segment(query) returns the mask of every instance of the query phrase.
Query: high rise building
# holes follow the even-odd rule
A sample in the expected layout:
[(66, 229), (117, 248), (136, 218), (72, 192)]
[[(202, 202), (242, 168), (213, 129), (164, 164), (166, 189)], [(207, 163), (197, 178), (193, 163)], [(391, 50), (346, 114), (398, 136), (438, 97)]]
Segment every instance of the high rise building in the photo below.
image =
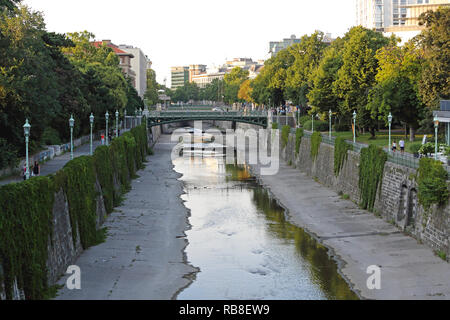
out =
[(190, 65), (189, 68), (189, 82), (191, 82), (193, 81), (193, 77), (201, 75), (206, 73), (206, 71), (207, 65), (197, 64), (195, 65)]
[(177, 66), (171, 68), (171, 88), (174, 89), (184, 86), (185, 83), (189, 81), (189, 67), (185, 66)]

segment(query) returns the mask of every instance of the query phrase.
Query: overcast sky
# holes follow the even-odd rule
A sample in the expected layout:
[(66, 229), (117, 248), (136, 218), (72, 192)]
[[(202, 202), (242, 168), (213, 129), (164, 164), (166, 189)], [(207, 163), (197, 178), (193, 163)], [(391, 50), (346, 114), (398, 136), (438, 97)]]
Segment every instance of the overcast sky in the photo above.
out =
[(310, 34), (317, 30), (332, 34), (333, 37), (341, 36), (355, 24), (355, 0), (231, 0), (224, 1), (210, 0), (67, 0), (22, 0), (34, 10), (43, 11), (48, 31), (63, 33), (86, 30), (95, 34), (97, 40), (110, 39), (115, 44), (126, 44), (141, 48), (153, 63), (152, 68), (156, 71), (158, 83), (167, 78), (167, 85), (170, 86), (170, 66), (195, 64), (220, 65), (228, 59), (236, 57), (247, 57), (255, 59), (268, 59), (269, 41), (277, 41), (294, 34), (298, 37), (304, 34)]

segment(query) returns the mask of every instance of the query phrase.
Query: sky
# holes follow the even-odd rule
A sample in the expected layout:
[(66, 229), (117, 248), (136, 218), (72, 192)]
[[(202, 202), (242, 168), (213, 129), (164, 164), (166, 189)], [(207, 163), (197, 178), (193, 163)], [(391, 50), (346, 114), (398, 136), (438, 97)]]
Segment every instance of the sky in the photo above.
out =
[(341, 36), (356, 23), (355, 0), (198, 0), (50, 0), (49, 0), (25, 0), (21, 2), (36, 11), (43, 12), (48, 31), (62, 33), (86, 30), (94, 34), (97, 40), (109, 39), (116, 45), (125, 44), (141, 48), (153, 63), (152, 68), (156, 71), (158, 83), (163, 84), (165, 77), (170, 87), (170, 67), (193, 64), (221, 65), (228, 59), (243, 57), (255, 59), (268, 59), (269, 41), (279, 41), (294, 34), (298, 37), (319, 30), (325, 33), (331, 33), (333, 37)]

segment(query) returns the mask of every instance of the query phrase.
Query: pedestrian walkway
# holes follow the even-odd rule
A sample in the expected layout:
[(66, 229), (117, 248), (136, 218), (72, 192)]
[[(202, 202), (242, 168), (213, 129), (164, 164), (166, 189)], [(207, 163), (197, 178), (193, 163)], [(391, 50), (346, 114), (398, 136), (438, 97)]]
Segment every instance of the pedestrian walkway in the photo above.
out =
[[(62, 168), (63, 168), (66, 163), (70, 161), (70, 151), (63, 154), (56, 156), (52, 159), (40, 165), (40, 175), (44, 176), (55, 173)], [(73, 156), (74, 154), (74, 158), (85, 155), (89, 155), (90, 149), (90, 142), (80, 146), (74, 149)], [(23, 181), (23, 176), (14, 176), (4, 179), (0, 180), (0, 185), (5, 185), (14, 182), (18, 182)], [(98, 141), (93, 141), (93, 151), (97, 147), (101, 145), (101, 141), (97, 140)], [(34, 164), (30, 163), (30, 167)], [(31, 167), (30, 170), (31, 173)]]

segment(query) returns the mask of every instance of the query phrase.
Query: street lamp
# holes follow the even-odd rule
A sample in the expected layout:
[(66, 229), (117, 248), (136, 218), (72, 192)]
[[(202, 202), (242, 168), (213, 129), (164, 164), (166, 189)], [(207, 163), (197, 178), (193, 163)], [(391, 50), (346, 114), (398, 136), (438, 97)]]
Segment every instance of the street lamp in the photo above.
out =
[(393, 118), (390, 112), (388, 116), (389, 132), (389, 144), (388, 149), (390, 152), (391, 148), (391, 128), (392, 118)]
[(94, 117), (92, 113), (91, 114), (89, 118), (90, 122), (90, 155), (93, 155), (93, 129)]
[(439, 121), (436, 115), (434, 118), (435, 135), (435, 160), (437, 160), (438, 143), (438, 129)]
[(329, 137), (331, 140), (332, 130), (332, 112), (330, 108), (329, 110)]
[(73, 130), (75, 119), (74, 121), (72, 114), (69, 120), (70, 132), (71, 137), (70, 144), (71, 151), (70, 158), (72, 161), (73, 157)]
[(118, 136), (118, 122), (119, 112), (116, 110), (115, 114), (116, 118), (116, 139)]
[(105, 136), (106, 140), (105, 139), (106, 143), (107, 147), (108, 145), (108, 124), (109, 114), (107, 110), (105, 114), (106, 124), (106, 132), (105, 134), (106, 138)]
[(24, 131), (26, 146), (26, 170), (25, 174), (26, 180), (28, 180), (30, 175), (29, 168), (29, 163), (28, 148), (29, 138), (31, 125), (29, 123), (27, 118), (26, 121), (26, 122), (23, 127)]
[(354, 111), (353, 114), (353, 143), (356, 143), (356, 111)]

